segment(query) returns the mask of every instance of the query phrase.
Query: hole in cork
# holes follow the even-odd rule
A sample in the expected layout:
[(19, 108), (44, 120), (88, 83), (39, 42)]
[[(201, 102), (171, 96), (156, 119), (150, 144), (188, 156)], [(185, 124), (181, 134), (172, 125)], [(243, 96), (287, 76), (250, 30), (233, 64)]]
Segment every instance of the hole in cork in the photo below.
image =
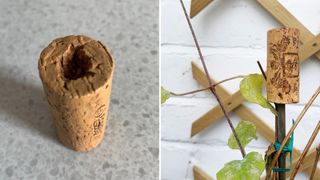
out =
[(91, 58), (86, 51), (85, 51), (83, 46), (79, 46), (75, 51), (72, 58), (64, 65), (64, 76), (66, 79), (73, 80), (87, 76), (92, 76), (95, 74), (89, 70), (91, 70), (93, 65), (92, 64)]
[(312, 45), (313, 47), (317, 46), (317, 43), (313, 43)]

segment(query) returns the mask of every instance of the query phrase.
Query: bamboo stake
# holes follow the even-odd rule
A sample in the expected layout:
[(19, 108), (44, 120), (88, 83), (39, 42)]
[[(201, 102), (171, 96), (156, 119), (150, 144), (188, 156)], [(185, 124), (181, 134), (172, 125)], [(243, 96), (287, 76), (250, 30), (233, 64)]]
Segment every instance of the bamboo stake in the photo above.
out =
[(272, 161), (270, 166), (270, 170), (268, 171), (266, 179), (269, 179), (271, 174), (272, 169), (275, 165), (285, 145), (289, 139), (292, 133), (298, 125), (308, 109), (309, 109), (311, 105), (318, 95), (319, 95), (320, 91), (320, 86), (319, 86), (315, 93), (314, 93), (297, 118), (295, 122), (282, 142), (279, 149), (275, 155), (273, 160)]
[(313, 167), (310, 177), (310, 180), (312, 180), (315, 174), (315, 172), (317, 168), (317, 164), (319, 160), (320, 152), (320, 143), (316, 149), (317, 152)]
[(312, 134), (312, 135), (309, 140), (303, 152), (298, 161), (298, 162), (295, 167), (291, 174), (290, 179), (291, 180), (293, 180), (295, 177), (304, 159), (310, 148), (318, 133), (320, 128), (320, 121), (318, 121), (318, 123)]

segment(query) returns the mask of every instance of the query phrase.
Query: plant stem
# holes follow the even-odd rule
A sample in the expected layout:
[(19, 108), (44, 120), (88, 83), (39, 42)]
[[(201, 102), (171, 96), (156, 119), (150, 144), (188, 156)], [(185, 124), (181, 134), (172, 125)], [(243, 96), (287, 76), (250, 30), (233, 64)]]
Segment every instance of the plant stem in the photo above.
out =
[[(283, 139), (285, 135), (285, 107), (284, 103), (283, 105), (275, 103), (275, 109), (277, 110), (278, 116), (275, 117), (275, 141), (281, 142)], [(284, 168), (286, 167), (285, 162), (285, 155), (282, 154), (279, 159), (278, 165), (280, 166), (278, 167)], [(285, 179), (285, 173), (280, 172), (278, 173), (274, 173), (272, 177), (272, 179), (274, 179), (276, 174), (279, 178), (279, 180)], [(265, 80), (267, 80), (267, 77), (263, 68), (259, 60), (257, 63), (261, 72), (264, 77)], [(281, 136), (280, 139), (278, 135), (279, 131), (279, 126), (281, 126)], [(282, 156), (284, 157), (281, 157)]]
[(317, 152), (313, 167), (310, 177), (310, 180), (313, 180), (313, 176), (314, 177), (317, 166), (318, 160), (319, 162), (320, 150), (320, 144), (319, 144), (316, 149)]
[(271, 174), (272, 169), (275, 165), (285, 145), (289, 139), (292, 133), (298, 125), (308, 109), (319, 94), (320, 92), (320, 86), (319, 86), (315, 93), (314, 93), (297, 118), (295, 122), (282, 142), (280, 146), (280, 147), (277, 152), (273, 158), (273, 159), (270, 165), (270, 168), (267, 174), (266, 179), (269, 179)]
[(296, 165), (294, 169), (291, 174), (290, 179), (291, 180), (293, 180), (295, 177), (304, 159), (310, 148), (318, 133), (320, 128), (320, 121), (318, 121), (318, 123), (312, 134), (312, 135), (309, 140), (305, 148)]
[[(275, 121), (275, 141), (279, 140), (278, 139), (278, 121), (277, 123), (278, 119), (276, 116)], [(267, 77), (263, 68), (260, 62), (261, 61), (257, 61), (258, 66), (261, 72), (264, 77), (265, 80), (267, 80)], [(275, 108), (277, 109), (277, 104), (275, 104)]]
[(206, 66), (201, 50), (199, 45), (194, 31), (190, 20), (186, 10), (184, 4), (182, 0), (180, 0), (181, 5), (183, 9), (187, 22), (188, 22), (189, 28), (192, 34), (193, 39), (197, 48), (198, 53), (203, 67), (206, 75), (207, 76), (208, 84), (212, 93), (216, 98), (225, 116), (235, 138), (238, 146), (239, 146), (242, 156), (245, 157), (246, 155), (245, 151), (243, 147), (240, 142), (239, 138), (231, 121), (225, 109), (222, 104), (221, 100), (217, 94), (215, 89), (212, 85), (212, 82)]
[[(170, 92), (171, 95), (176, 96), (183, 96), (192, 94), (196, 93), (210, 89), (210, 87), (206, 87), (206, 88), (196, 90), (188, 92), (182, 93), (178, 93)], [(241, 78), (245, 77), (242, 75), (238, 75), (240, 76), (236, 76), (229, 78), (225, 79), (217, 83), (212, 85), (214, 87), (224, 82), (229, 81), (235, 79)]]
[(265, 80), (267, 80), (267, 77), (265, 73), (264, 69), (263, 69), (261, 64), (260, 61), (257, 61), (257, 63), (261, 72), (264, 77)]

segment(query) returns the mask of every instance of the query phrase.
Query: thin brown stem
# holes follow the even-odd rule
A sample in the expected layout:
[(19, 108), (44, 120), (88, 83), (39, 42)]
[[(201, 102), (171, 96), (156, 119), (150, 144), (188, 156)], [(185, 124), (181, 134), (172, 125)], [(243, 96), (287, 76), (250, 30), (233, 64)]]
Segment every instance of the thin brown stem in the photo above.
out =
[(313, 180), (315, 173), (315, 172), (317, 168), (317, 164), (319, 160), (320, 154), (320, 144), (319, 144), (316, 149), (317, 152), (313, 167), (310, 177), (310, 180)]
[[(207, 90), (211, 89), (209, 88), (211, 87), (207, 87), (205, 88), (204, 88), (188, 92), (182, 93), (178, 93), (170, 92), (171, 95), (176, 96), (183, 96), (192, 94), (200, 92)], [(238, 75), (240, 76), (236, 76), (228, 78), (218, 82), (218, 83), (213, 84), (212, 86), (214, 87), (222, 83), (232, 80), (240, 78), (241, 78), (245, 77), (242, 75)]]
[(314, 93), (297, 118), (293, 125), (290, 129), (286, 136), (282, 142), (280, 146), (280, 147), (277, 152), (273, 158), (273, 159), (270, 165), (270, 168), (267, 174), (266, 179), (270, 179), (271, 172), (277, 161), (285, 145), (289, 139), (292, 133), (298, 125), (305, 114), (306, 112), (314, 101), (319, 94), (320, 92), (320, 86), (319, 86), (315, 93)]
[[(279, 140), (278, 139), (278, 119), (276, 116), (275, 121), (275, 141)], [(267, 77), (263, 68), (260, 62), (261, 61), (257, 61), (258, 66), (265, 80), (267, 80)], [(274, 105), (277, 106), (277, 104)]]
[(320, 121), (318, 121), (318, 123), (312, 134), (312, 135), (309, 140), (305, 148), (296, 165), (291, 174), (290, 179), (291, 180), (293, 180), (295, 177), (302, 163), (305, 158), (305, 157), (309, 150), (319, 131), (320, 127)]
[(243, 147), (240, 142), (239, 138), (231, 121), (227, 113), (227, 112), (223, 106), (221, 100), (216, 92), (215, 88), (212, 86), (212, 82), (206, 66), (201, 50), (199, 45), (194, 31), (190, 20), (183, 2), (184, 1), (180, 0), (181, 5), (183, 9), (184, 14), (188, 23), (190, 31), (191, 31), (193, 39), (197, 48), (198, 53), (203, 67), (206, 75), (207, 76), (208, 84), (212, 93), (216, 98), (225, 116), (235, 138), (238, 146), (239, 146), (242, 156), (245, 157), (246, 155), (245, 151)]
[(260, 61), (257, 61), (257, 63), (261, 72), (264, 77), (264, 78), (266, 81), (267, 77), (264, 70), (263, 69), (262, 65), (261, 65)]
[(173, 96), (182, 96), (194, 94), (200, 92), (205, 91), (211, 88), (209, 87), (204, 88), (200, 89), (187, 92), (182, 93), (168, 92)]

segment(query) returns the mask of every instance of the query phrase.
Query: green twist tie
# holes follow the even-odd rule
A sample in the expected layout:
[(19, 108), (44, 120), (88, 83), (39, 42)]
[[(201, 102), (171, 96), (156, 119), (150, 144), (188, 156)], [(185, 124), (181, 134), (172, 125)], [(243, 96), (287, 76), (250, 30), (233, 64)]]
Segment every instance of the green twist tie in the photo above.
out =
[[(289, 144), (287, 147), (285, 144), (284, 148), (283, 148), (281, 153), (290, 153), (290, 168), (273, 168), (273, 172), (287, 172), (291, 170), (292, 168), (292, 153), (294, 137), (294, 132), (293, 132), (290, 139)], [(281, 144), (280, 143), (276, 141), (274, 145), (275, 149), (275, 152), (278, 152), (279, 149)], [(292, 120), (293, 125), (294, 124), (294, 120)]]

